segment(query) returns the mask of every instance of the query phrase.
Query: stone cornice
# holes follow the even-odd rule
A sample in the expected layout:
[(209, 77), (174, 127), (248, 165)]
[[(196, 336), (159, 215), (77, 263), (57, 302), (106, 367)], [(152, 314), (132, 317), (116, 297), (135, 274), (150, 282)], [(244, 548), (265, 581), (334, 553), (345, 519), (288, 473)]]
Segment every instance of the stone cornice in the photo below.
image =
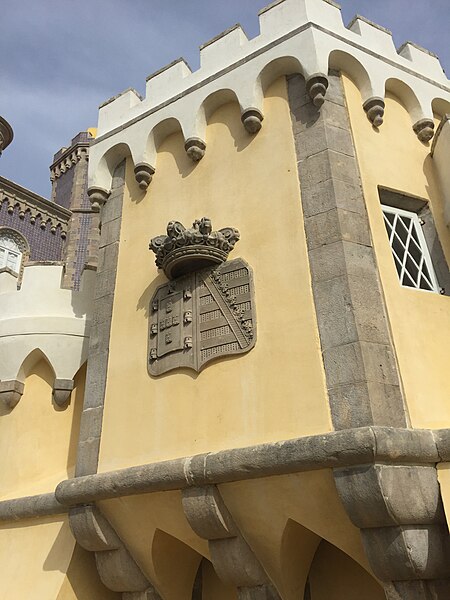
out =
[(89, 147), (91, 143), (91, 139), (88, 132), (82, 132), (72, 139), (70, 147), (61, 149), (55, 154), (53, 162), (50, 166), (50, 179), (52, 182), (84, 158), (87, 159), (89, 154)]
[(44, 223), (50, 221), (51, 225), (55, 227), (59, 224), (65, 232), (72, 213), (68, 210), (27, 189), (12, 181), (0, 176), (0, 203), (6, 201), (8, 204), (8, 212), (12, 212), (17, 205), (19, 209), (19, 216), (24, 216), (27, 210), (31, 213), (31, 218), (36, 219), (39, 215)]
[(69, 507), (119, 497), (155, 492), (186, 489), (195, 486), (218, 484), (325, 469), (333, 469), (373, 464), (404, 465), (433, 465), (437, 463), (450, 461), (450, 429), (433, 430), (407, 429), (373, 426), (339, 431), (247, 447), (227, 450), (125, 468), (114, 471), (78, 477), (61, 482), (53, 493), (0, 501), (0, 522), (53, 514), (61, 514)]

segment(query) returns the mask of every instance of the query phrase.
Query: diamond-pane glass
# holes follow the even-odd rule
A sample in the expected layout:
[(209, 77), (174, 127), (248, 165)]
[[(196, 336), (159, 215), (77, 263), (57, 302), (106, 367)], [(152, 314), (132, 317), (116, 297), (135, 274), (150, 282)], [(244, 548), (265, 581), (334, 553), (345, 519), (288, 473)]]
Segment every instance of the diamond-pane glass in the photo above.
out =
[(401, 284), (405, 286), (430, 291), (438, 291), (438, 286), (421, 228), (417, 214), (399, 209), (383, 206), (382, 208), (386, 230), (388, 235), (396, 268)]

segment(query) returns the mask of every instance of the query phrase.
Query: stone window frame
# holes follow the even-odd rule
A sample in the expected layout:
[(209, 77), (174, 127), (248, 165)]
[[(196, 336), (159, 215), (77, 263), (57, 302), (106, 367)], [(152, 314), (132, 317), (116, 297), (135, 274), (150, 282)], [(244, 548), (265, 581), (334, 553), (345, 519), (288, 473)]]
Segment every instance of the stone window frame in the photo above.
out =
[(30, 256), (30, 247), (28, 242), (26, 238), (17, 230), (10, 227), (4, 226), (0, 226), (0, 238), (4, 235), (9, 237), (13, 239), (19, 248), (22, 254), (21, 259), (21, 263), (18, 272), (14, 272), (6, 266), (5, 269), (17, 278), (17, 286), (19, 290), (22, 282), (23, 276), (24, 268), (28, 261)]
[[(426, 249), (430, 257), (435, 276), (438, 283), (438, 290), (432, 293), (439, 293), (442, 295), (450, 296), (450, 274), (449, 269), (435, 225), (434, 219), (430, 208), (430, 204), (429, 200), (399, 191), (388, 188), (382, 186), (378, 186), (378, 193), (381, 206), (389, 207), (402, 210), (416, 214), (419, 220), (426, 245)], [(406, 286), (401, 287), (407, 287), (412, 290), (417, 288)]]

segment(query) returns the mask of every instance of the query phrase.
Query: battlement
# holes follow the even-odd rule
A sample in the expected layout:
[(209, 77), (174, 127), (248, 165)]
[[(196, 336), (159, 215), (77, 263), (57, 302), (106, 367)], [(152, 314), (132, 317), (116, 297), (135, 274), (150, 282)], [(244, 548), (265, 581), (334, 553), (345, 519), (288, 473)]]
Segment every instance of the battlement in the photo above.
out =
[[(260, 34), (252, 39), (248, 38), (239, 24), (233, 26), (200, 47), (200, 68), (193, 72), (181, 57), (147, 78), (145, 99), (134, 90), (128, 90), (100, 106), (98, 133), (91, 155), (91, 185), (93, 170), (104, 154), (114, 146), (113, 137), (120, 132), (121, 142), (128, 145), (135, 164), (145, 163), (153, 167), (155, 150), (152, 146), (152, 132), (159, 123), (170, 118), (178, 121), (186, 141), (193, 138), (203, 140), (205, 123), (205, 104), (212, 95), (231, 90), (237, 98), (243, 114), (253, 108), (262, 114), (263, 82), (262, 73), (273, 61), (289, 60), (291, 73), (293, 63), (298, 65), (296, 70), (307, 79), (321, 74), (326, 76), (330, 67), (345, 70), (358, 84), (365, 103), (373, 98), (384, 98), (387, 80), (400, 80), (410, 87), (417, 102), (411, 118), (431, 119), (433, 115), (431, 105), (436, 96), (450, 101), (450, 84), (437, 57), (433, 54), (410, 42), (405, 42), (397, 52), (389, 30), (358, 15), (346, 27), (343, 22), (340, 6), (331, 0), (278, 0), (259, 11)], [(326, 89), (318, 92), (322, 99)], [(200, 144), (197, 156), (204, 150)], [(94, 185), (104, 186), (101, 181)]]

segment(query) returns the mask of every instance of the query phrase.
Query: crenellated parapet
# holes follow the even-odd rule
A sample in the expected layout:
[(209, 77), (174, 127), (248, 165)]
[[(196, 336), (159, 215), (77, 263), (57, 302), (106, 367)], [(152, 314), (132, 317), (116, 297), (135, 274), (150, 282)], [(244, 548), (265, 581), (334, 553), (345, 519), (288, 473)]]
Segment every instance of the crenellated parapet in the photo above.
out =
[(357, 84), (362, 96), (362, 105), (374, 127), (381, 127), (384, 115), (384, 100), (386, 92), (392, 92), (399, 96), (409, 112), (412, 126), (421, 142), (426, 143), (433, 137), (433, 104), (439, 102), (450, 103), (450, 85), (437, 56), (411, 42), (406, 42), (397, 51), (390, 31), (358, 15), (345, 27), (338, 4), (327, 0), (279, 0), (259, 12), (260, 35), (250, 40), (239, 25), (232, 27), (200, 47), (200, 68), (193, 72), (183, 59), (177, 60), (147, 78), (145, 99), (131, 88), (100, 106), (97, 140), (91, 146), (89, 185), (109, 191), (114, 167), (127, 155), (131, 155), (140, 188), (145, 190), (156, 173), (156, 154), (161, 141), (171, 133), (182, 131), (188, 156), (197, 163), (207, 151), (206, 128), (209, 116), (221, 104), (234, 100), (240, 104), (243, 125), (252, 136), (261, 129), (264, 117), (263, 104), (265, 90), (279, 75), (300, 74), (307, 80), (307, 91), (319, 109), (327, 97), (329, 69), (344, 70)]
[(32, 264), (25, 266), (20, 291), (16, 285), (16, 274), (7, 269), (2, 269), (0, 273), (0, 399), (8, 409), (12, 410), (20, 400), (24, 390), (26, 367), (30, 367), (32, 363), (45, 358), (52, 369), (55, 377), (53, 385), (53, 401), (60, 407), (66, 405), (74, 385), (73, 378), (87, 358), (87, 347), (90, 325), (94, 278), (95, 271), (84, 271), (80, 292), (61, 288), (64, 267), (60, 264)]

